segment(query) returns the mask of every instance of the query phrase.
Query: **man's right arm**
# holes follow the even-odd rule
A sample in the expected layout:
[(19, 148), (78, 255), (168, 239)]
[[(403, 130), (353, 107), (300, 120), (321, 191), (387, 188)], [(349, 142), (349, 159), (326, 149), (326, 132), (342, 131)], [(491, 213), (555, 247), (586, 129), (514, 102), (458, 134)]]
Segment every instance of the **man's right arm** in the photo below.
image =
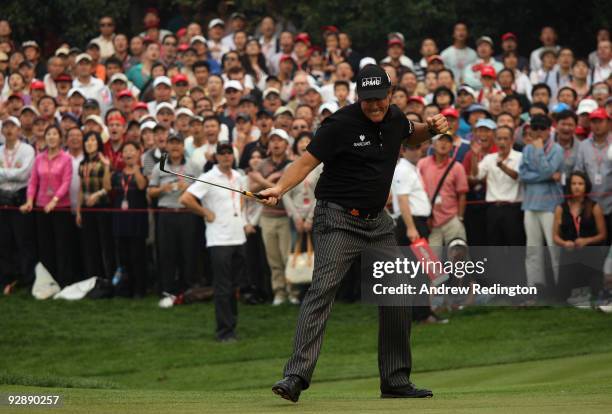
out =
[(315, 168), (319, 165), (321, 161), (312, 155), (309, 151), (305, 151), (297, 160), (288, 165), (284, 173), (276, 185), (258, 193), (266, 198), (262, 202), (267, 205), (271, 206), (276, 205), (282, 196), (288, 191), (294, 187), (299, 183)]

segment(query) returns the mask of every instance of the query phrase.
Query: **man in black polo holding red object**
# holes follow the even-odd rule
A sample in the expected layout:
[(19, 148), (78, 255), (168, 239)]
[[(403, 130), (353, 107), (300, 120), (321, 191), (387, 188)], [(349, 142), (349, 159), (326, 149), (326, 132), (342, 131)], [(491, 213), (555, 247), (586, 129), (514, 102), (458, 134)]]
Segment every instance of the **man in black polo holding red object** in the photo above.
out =
[[(273, 393), (297, 403), (301, 390), (308, 388), (319, 355), (324, 329), (337, 290), (343, 277), (353, 262), (367, 247), (396, 246), (393, 219), (383, 212), (388, 196), (401, 144), (407, 138), (412, 145), (428, 140), (434, 135), (448, 130), (447, 120), (440, 114), (426, 120), (426, 124), (414, 123), (406, 119), (397, 106), (391, 104), (390, 78), (380, 66), (368, 65), (359, 72), (357, 85), (358, 101), (339, 110), (324, 121), (304, 154), (288, 167), (276, 186), (261, 191), (266, 205), (275, 205), (283, 195), (306, 177), (322, 161), (324, 167), (315, 191), (317, 202), (314, 216), (315, 260), (312, 284), (306, 295), (300, 310), (295, 337), (293, 354), (286, 365), (283, 378), (272, 387)], [(379, 366), (382, 398), (419, 398), (432, 396), (432, 391), (415, 388), (409, 379), (411, 369), (410, 336), (411, 313), (409, 307), (381, 307), (379, 309)]]

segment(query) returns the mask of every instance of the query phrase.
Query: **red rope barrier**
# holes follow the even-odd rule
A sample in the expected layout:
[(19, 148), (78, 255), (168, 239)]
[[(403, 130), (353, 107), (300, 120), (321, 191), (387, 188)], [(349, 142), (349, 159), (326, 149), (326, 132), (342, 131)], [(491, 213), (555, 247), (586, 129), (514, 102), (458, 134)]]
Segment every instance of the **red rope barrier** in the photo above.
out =
[[(81, 207), (81, 212), (99, 212), (122, 213), (146, 213), (150, 212), (161, 213), (188, 213), (189, 211), (184, 208), (160, 208), (132, 209), (125, 210), (118, 208), (104, 207), (106, 208), (95, 208)], [(496, 204), (496, 202), (488, 202), (484, 200), (472, 200), (466, 201), (466, 205), (475, 205)], [(604, 197), (612, 196), (612, 192), (602, 192), (598, 193), (592, 193), (586, 194), (587, 196)], [(0, 210), (19, 210), (19, 207), (15, 206), (0, 206)], [(67, 207), (60, 208), (55, 208), (54, 211), (72, 211), (72, 209)], [(31, 211), (43, 211), (43, 207), (34, 207)], [(551, 198), (548, 196), (545, 197), (535, 198), (535, 200), (541, 200)], [(570, 198), (569, 195), (564, 194), (562, 198)], [(513, 203), (518, 204), (522, 202), (506, 202), (509, 204)]]

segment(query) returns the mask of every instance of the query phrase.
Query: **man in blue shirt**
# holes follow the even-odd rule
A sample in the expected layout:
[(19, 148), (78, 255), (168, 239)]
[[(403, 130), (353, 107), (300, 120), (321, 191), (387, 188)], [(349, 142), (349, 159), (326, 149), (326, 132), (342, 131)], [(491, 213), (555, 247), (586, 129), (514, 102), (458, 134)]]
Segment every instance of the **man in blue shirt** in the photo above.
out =
[(562, 147), (551, 139), (550, 134), (551, 121), (546, 115), (536, 115), (531, 118), (528, 133), (529, 137), (524, 148), (522, 160), (519, 169), (519, 178), (524, 184), (524, 195), (522, 207), (524, 214), (524, 224), (527, 240), (526, 269), (528, 286), (546, 286), (546, 279), (544, 269), (544, 257), (534, 247), (548, 246), (556, 283), (558, 279), (558, 255), (553, 242), (553, 230), (554, 210), (557, 205), (562, 202), (563, 194), (560, 182), (564, 158)]

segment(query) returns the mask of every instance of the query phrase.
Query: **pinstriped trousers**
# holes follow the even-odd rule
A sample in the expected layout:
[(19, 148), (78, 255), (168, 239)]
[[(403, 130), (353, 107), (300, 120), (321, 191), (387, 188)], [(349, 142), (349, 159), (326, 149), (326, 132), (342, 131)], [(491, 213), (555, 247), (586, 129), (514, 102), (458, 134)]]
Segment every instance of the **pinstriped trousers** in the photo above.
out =
[[(284, 375), (297, 375), (304, 381), (304, 390), (309, 386), (320, 351), (324, 331), (338, 287), (354, 260), (358, 258), (363, 250), (370, 247), (393, 246), (397, 245), (394, 235), (394, 224), (392, 218), (383, 212), (377, 219), (368, 221), (339, 210), (317, 206), (314, 213), (313, 228), (315, 255), (312, 284), (307, 292), (300, 309), (294, 341), (293, 353), (285, 367)], [(379, 307), (378, 360), (382, 391), (398, 390), (408, 386), (411, 367), (410, 339), (411, 307), (390, 307)]]

